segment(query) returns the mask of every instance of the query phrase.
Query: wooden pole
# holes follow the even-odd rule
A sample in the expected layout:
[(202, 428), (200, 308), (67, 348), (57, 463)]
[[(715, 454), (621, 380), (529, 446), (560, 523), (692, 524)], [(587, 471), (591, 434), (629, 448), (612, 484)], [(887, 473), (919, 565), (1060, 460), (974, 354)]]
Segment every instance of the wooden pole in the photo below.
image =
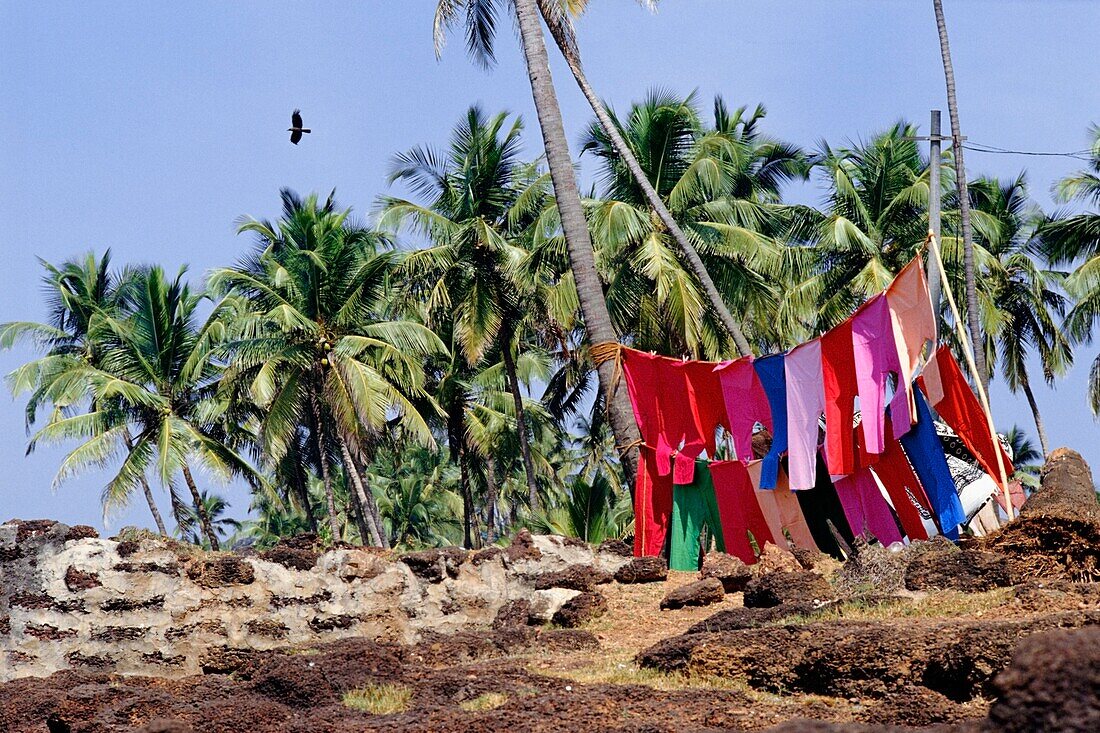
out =
[[(940, 239), (941, 225), (941, 201), (942, 197), (941, 176), (941, 110), (931, 110), (929, 141), (929, 202), (928, 206), (929, 228), (936, 240)], [(941, 301), (940, 280), (934, 270), (933, 256), (930, 251), (926, 272), (935, 317), (938, 327)]]
[(928, 238), (931, 253), (935, 261), (939, 273), (943, 291), (949, 305), (955, 326), (963, 346), (964, 356), (975, 382), (979, 399), (985, 414), (988, 429), (993, 443), (1008, 519), (1012, 520), (1014, 515), (1006, 468), (1004, 464), (1000, 442), (996, 432), (987, 394), (975, 361), (972, 343), (960, 316), (941, 256), (937, 237), (930, 230)]

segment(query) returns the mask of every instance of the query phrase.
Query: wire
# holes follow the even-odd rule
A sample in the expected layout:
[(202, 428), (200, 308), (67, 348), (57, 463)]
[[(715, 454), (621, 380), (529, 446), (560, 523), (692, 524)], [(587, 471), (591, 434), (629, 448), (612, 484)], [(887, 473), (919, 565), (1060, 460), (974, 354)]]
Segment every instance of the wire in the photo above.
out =
[(1092, 149), (1065, 152), (1029, 151), (1013, 150), (985, 144), (967, 141), (963, 143), (963, 148), (975, 152), (979, 152), (993, 154), (1009, 154), (1031, 156), (1060, 157), (1068, 157), (1087, 162), (1091, 159), (1087, 157), (1093, 153)]

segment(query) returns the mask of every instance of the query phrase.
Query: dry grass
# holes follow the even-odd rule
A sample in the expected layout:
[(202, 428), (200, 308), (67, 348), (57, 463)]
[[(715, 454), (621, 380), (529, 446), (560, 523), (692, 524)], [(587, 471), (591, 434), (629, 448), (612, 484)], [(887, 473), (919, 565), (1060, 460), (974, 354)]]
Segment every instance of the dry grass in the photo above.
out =
[(408, 711), (412, 690), (402, 685), (386, 684), (368, 684), (366, 686), (348, 691), (343, 696), (342, 701), (345, 706), (352, 709), (377, 715), (386, 715)]
[(492, 710), (504, 705), (509, 699), (507, 695), (499, 692), (489, 692), (472, 699), (461, 702), (459, 707), (468, 712), (478, 712)]
[(938, 591), (933, 594), (925, 594), (887, 599), (879, 601), (852, 600), (839, 603), (812, 616), (792, 615), (775, 621), (773, 625), (785, 626), (842, 620), (855, 621), (886, 621), (910, 618), (939, 619), (964, 617), (969, 618), (980, 618), (992, 611), (1006, 607), (1013, 597), (1013, 590), (1009, 587), (978, 593), (951, 591)]

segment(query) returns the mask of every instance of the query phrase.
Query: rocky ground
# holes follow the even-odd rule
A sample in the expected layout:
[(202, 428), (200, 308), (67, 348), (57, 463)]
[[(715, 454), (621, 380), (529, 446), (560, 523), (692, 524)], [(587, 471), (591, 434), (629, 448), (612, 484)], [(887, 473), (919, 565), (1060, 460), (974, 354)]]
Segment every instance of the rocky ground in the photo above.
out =
[(322, 644), (266, 650), (231, 650), (206, 658), (202, 674), (175, 678), (124, 676), (85, 668), (17, 679), (0, 686), (0, 730), (99, 733), (136, 730), (169, 732), (274, 731), (704, 731), (731, 730), (822, 731), (1100, 731), (1100, 587), (1095, 572), (1100, 554), (1100, 515), (1093, 495), (1079, 491), (1072, 501), (1057, 501), (1089, 482), (1077, 454), (1061, 453), (1046, 468), (1044, 487), (1015, 523), (993, 538), (960, 546), (933, 540), (894, 554), (876, 546), (863, 547), (843, 566), (828, 558), (769, 549), (752, 569), (727, 556), (709, 556), (702, 573), (669, 573), (653, 558), (636, 559), (613, 573), (574, 567), (535, 578), (534, 586), (580, 590), (543, 625), (520, 598), (501, 607), (492, 624), (445, 635), (424, 632), (414, 644), (349, 637)]

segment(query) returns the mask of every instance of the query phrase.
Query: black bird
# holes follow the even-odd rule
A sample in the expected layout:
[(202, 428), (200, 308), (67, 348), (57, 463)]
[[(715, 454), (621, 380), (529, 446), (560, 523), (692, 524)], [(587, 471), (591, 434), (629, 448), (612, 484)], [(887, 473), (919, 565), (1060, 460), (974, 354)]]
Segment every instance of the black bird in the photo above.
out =
[(295, 109), (292, 115), (292, 127), (287, 130), (291, 132), (290, 141), (296, 145), (301, 140), (303, 133), (307, 134), (311, 133), (311, 129), (303, 127), (303, 122), (299, 109)]

